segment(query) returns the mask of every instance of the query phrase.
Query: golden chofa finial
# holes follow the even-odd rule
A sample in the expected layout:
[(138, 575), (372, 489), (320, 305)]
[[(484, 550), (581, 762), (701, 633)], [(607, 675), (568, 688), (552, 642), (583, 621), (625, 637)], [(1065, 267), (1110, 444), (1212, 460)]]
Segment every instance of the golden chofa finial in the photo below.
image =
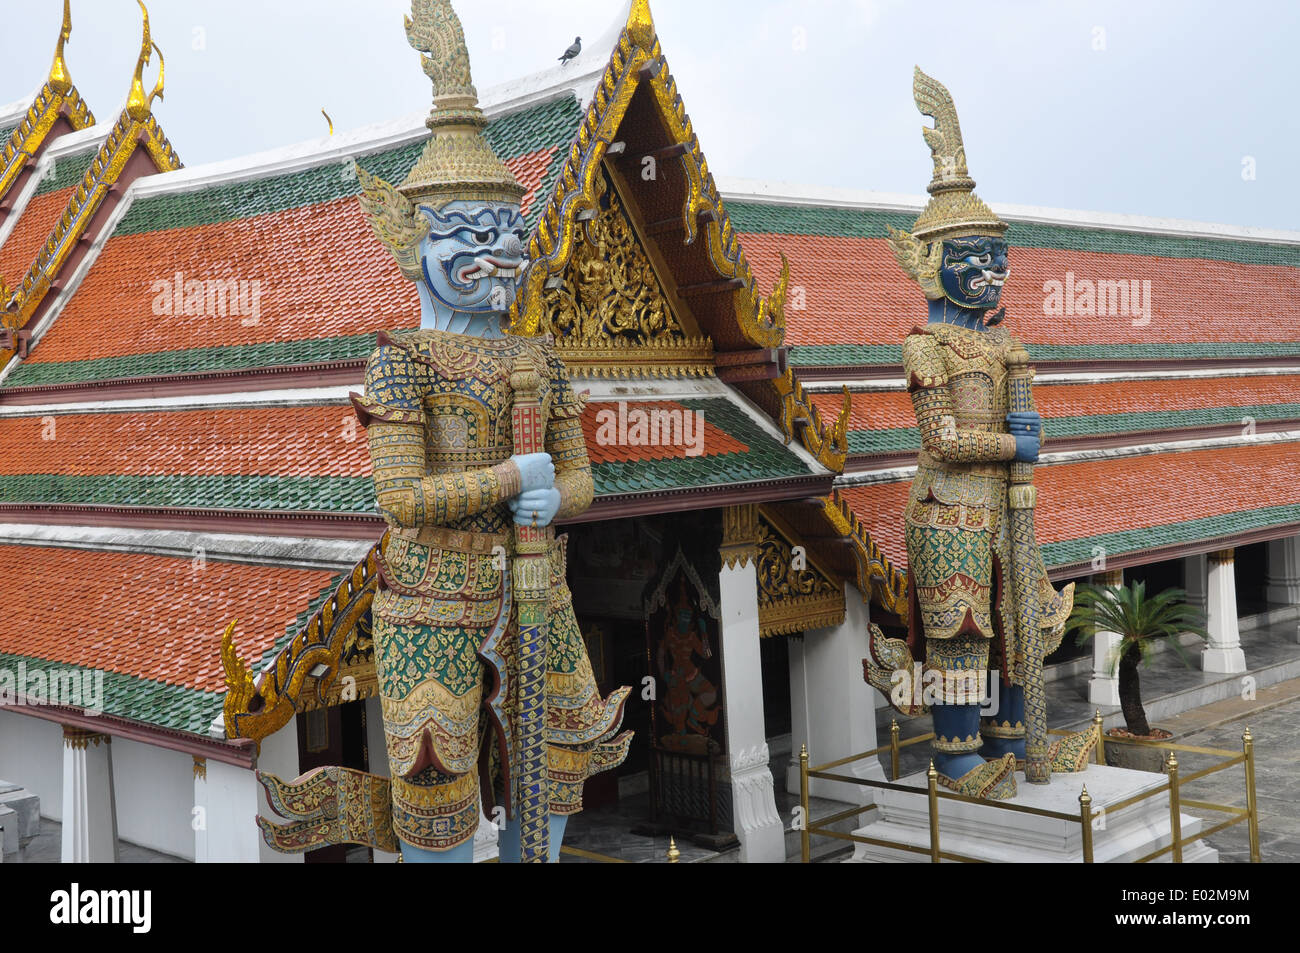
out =
[[(154, 98), (163, 99), (164, 79), (165, 66), (161, 50), (151, 39), (148, 10), (142, 0), (137, 0), (142, 10), (143, 22), (142, 45), (135, 69), (126, 108), (129, 117), (138, 122), (144, 122), (149, 116)], [(143, 87), (143, 70), (150, 63), (151, 50), (158, 53), (160, 64), (158, 79), (152, 92), (146, 96)]]
[(60, 94), (66, 94), (71, 91), (73, 85), (70, 76), (64, 57), (64, 46), (70, 36), (71, 29), (70, 0), (64, 0), (62, 25), (53, 61), (47, 82), (52, 90)]
[(653, 47), (656, 31), (648, 0), (633, 0), (625, 28), (633, 42), (642, 49), (648, 51)]

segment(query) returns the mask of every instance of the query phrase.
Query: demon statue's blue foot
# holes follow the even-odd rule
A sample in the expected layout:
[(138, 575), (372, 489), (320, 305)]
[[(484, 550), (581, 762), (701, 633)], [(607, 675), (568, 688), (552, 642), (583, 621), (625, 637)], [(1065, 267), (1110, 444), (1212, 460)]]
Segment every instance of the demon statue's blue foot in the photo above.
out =
[(958, 793), (977, 798), (1000, 799), (1014, 796), (1016, 792), (1014, 755), (1000, 762), (986, 762), (980, 755), (980, 707), (976, 705), (933, 705), (932, 710), (935, 729), (934, 762), (940, 784)]
[(956, 779), (949, 777), (940, 768), (936, 757), (936, 768), (939, 784), (959, 794), (978, 799), (997, 800), (1014, 797), (1017, 793), (1017, 785), (1015, 777), (1016, 765), (1013, 755), (1009, 754), (999, 761), (987, 761), (977, 758), (978, 765)]
[[(980, 725), (983, 744), (979, 754), (988, 761), (998, 761), (1009, 755), (1014, 756), (1018, 770), (1024, 770), (1026, 755), (1024, 712), (1024, 688), (1003, 681), (1000, 686), (998, 711)], [(1099, 740), (1099, 734), (1094, 725), (1085, 730), (1071, 735), (1059, 737), (1049, 745), (1048, 758), (1052, 773), (1071, 773), (1085, 770), (1093, 749)]]

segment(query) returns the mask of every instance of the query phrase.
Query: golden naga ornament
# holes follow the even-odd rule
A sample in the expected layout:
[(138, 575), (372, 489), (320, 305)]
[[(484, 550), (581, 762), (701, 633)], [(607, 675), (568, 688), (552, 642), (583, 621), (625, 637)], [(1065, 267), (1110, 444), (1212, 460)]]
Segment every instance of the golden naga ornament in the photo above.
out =
[(974, 193), (975, 182), (969, 175), (962, 136), (954, 102), (946, 86), (915, 67), (913, 93), (919, 112), (935, 120), (934, 128), (922, 127), (923, 136), (932, 153), (934, 172), (927, 190), (932, 196), (909, 232), (889, 227), (889, 244), (901, 268), (918, 283), (927, 299), (936, 300), (944, 296), (939, 280), (943, 239), (965, 236), (1001, 237), (1009, 227)]

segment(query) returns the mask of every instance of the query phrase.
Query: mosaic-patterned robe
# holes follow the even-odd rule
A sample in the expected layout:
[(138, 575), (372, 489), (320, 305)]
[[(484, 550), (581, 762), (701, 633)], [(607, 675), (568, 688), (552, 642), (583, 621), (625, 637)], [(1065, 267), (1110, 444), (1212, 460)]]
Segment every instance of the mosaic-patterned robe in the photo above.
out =
[[(489, 339), (423, 329), (383, 340), (366, 367), (366, 397), (353, 399), (368, 433), (378, 503), (391, 527), (381, 559), (381, 585), (373, 604), (375, 659), (392, 781), (393, 826), (400, 840), (423, 849), (446, 850), (472, 837), (478, 823), (480, 778), (485, 781), (484, 804), (502, 803), (512, 817), (511, 778), (517, 637), (511, 609), (510, 556), (513, 552), (513, 523), (506, 501), (519, 492), (517, 469), (507, 463), (513, 451), (510, 375), (519, 357), (532, 363), (542, 380), (541, 403), (562, 502), (557, 519), (584, 511), (592, 500), (592, 480), (580, 419), (584, 400), (573, 392), (564, 367), (545, 339)], [(579, 812), (584, 782), (589, 775), (614, 767), (625, 757), (631, 733), (616, 737), (628, 688), (601, 699), (574, 614), (564, 572), (563, 538), (552, 552), (552, 591), (548, 649), (546, 734), (553, 814)]]
[[(1006, 424), (1009, 402), (1006, 354), (1013, 341), (1003, 327), (981, 331), (935, 322), (910, 333), (903, 345), (904, 369), (923, 442), (905, 514), (911, 600), (909, 643), (916, 657), (926, 656), (928, 669), (946, 673), (987, 667), (991, 639), (997, 665), (1011, 684), (1024, 685), (1024, 653), (1017, 641), (1007, 498), (1010, 463), (1017, 449)], [(1043, 567), (1039, 589), (1042, 625), (1051, 651), (1059, 644), (1072, 603), (1055, 591)]]

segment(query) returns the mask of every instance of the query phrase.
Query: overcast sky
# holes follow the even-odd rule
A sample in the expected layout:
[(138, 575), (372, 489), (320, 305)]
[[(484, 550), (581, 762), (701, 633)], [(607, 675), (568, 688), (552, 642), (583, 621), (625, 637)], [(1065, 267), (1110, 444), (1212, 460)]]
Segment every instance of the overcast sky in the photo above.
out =
[[(715, 175), (921, 194), (931, 167), (910, 90), (913, 63), (947, 84), (957, 102), (972, 174), (986, 200), (1300, 230), (1300, 110), (1296, 105), (1300, 27), (1300, 4), (1279, 0), (1223, 2), (895, 2), (891, 0), (651, 0), (659, 37)], [(324, 135), (323, 106), (343, 130), (427, 109), (430, 88), (401, 29), (407, 0), (155, 0), (149, 5), (154, 37), (166, 55), (167, 93), (154, 111), (187, 166), (267, 149)], [(593, 42), (623, 13), (624, 0), (460, 0), (478, 88), (547, 68), (577, 34)], [(139, 45), (139, 7), (131, 0), (73, 0), (73, 34), (66, 55), (73, 78), (102, 123), (109, 122), (124, 98)], [(29, 94), (47, 72), (61, 12), (60, 0), (3, 0), (1, 103)]]

